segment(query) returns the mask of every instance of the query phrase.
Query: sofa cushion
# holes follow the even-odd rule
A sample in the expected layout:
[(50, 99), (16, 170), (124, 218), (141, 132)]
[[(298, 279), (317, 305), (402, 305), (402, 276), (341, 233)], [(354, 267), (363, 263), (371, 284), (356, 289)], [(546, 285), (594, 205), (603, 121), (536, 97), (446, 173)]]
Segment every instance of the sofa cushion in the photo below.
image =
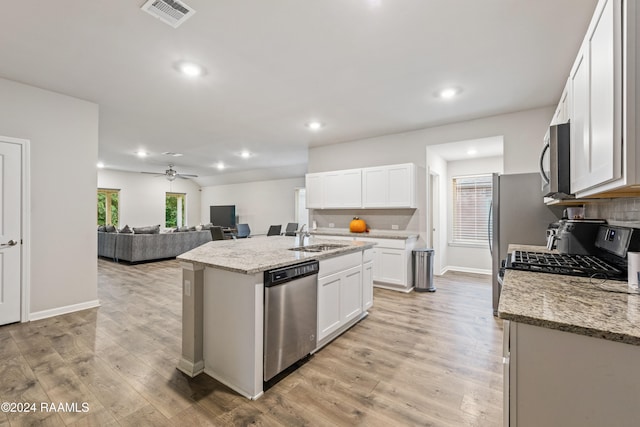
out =
[(118, 231), (121, 233), (134, 233), (128, 225), (126, 225), (121, 229)]
[(99, 226), (98, 227), (98, 231), (102, 232), (106, 232), (106, 226), (102, 225), (101, 225)]
[(154, 225), (156, 226), (137, 227), (133, 227), (133, 232), (136, 234), (159, 234), (160, 229), (160, 225)]
[(202, 225), (202, 230), (208, 230), (214, 225), (211, 223), (206, 224)]
[(117, 231), (116, 227), (112, 225), (106, 225), (105, 227), (105, 231), (109, 233), (116, 233)]

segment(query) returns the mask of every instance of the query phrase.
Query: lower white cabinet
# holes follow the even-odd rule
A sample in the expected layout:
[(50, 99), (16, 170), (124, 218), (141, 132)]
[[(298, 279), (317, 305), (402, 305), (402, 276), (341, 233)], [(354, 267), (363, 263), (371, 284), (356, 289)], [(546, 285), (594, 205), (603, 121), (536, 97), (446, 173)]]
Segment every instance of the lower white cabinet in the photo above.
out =
[(320, 261), (320, 268), (318, 282), (318, 341), (321, 346), (324, 340), (350, 323), (357, 320), (363, 312), (363, 276), (362, 251), (344, 256)]
[(363, 310), (367, 310), (373, 306), (373, 249), (369, 249), (364, 251), (363, 255), (362, 278), (362, 302)]
[(505, 406), (504, 410), (505, 426), (516, 427), (560, 426), (567, 427), (635, 426), (638, 422), (637, 408), (640, 401), (640, 370), (637, 365), (640, 358), (640, 346), (628, 344), (511, 321), (505, 322), (504, 337), (505, 386), (504, 390)]

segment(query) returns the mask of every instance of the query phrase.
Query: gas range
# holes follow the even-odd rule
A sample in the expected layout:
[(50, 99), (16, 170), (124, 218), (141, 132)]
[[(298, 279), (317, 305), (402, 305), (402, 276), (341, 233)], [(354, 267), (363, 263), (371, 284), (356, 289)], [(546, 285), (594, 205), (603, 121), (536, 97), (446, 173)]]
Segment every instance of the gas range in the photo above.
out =
[(557, 274), (590, 277), (596, 275), (603, 277), (614, 279), (626, 279), (626, 272), (593, 255), (565, 254), (521, 251), (514, 251), (508, 255), (505, 268), (510, 269)]
[(504, 268), (573, 276), (598, 277), (616, 280), (627, 280), (627, 251), (640, 251), (640, 234), (637, 229), (605, 225), (599, 225), (594, 242), (589, 246), (591, 253), (583, 254), (571, 253), (555, 253), (519, 251), (515, 251), (509, 254), (504, 262)]

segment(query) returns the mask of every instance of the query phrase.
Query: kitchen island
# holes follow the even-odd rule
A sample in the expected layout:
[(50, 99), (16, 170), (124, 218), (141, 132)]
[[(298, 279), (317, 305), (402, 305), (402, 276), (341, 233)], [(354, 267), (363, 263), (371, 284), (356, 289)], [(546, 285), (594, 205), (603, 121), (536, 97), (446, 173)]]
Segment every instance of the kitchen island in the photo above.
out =
[[(183, 270), (183, 309), (182, 356), (177, 368), (191, 377), (204, 372), (248, 398), (255, 399), (263, 394), (264, 271), (293, 265), (310, 260), (318, 260), (320, 264), (318, 290), (318, 343), (316, 351), (366, 316), (370, 298), (371, 276), (367, 272), (371, 263), (370, 254), (373, 243), (336, 241), (315, 238), (305, 239), (304, 245), (336, 245), (329, 249), (318, 252), (295, 251), (290, 248), (303, 245), (297, 238), (280, 236), (245, 239), (213, 241), (179, 256)], [(340, 301), (341, 296), (349, 301)]]
[[(505, 426), (600, 426), (605, 425), (630, 426), (638, 424), (637, 409), (640, 403), (640, 296), (624, 282), (577, 277), (525, 271), (506, 270), (498, 311), (499, 317), (506, 320), (504, 324), (504, 405)], [(546, 252), (546, 248), (510, 244), (509, 251), (517, 250)]]

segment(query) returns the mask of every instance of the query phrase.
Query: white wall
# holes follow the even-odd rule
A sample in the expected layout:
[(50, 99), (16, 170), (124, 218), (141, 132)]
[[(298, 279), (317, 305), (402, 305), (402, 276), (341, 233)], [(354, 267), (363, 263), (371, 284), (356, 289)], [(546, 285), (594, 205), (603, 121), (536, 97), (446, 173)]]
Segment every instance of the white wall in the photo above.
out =
[(248, 223), (251, 229), (252, 234), (266, 234), (270, 225), (282, 224), (283, 232), (288, 222), (295, 222), (295, 189), (306, 186), (304, 177), (296, 178), (214, 186), (202, 188), (201, 203), (201, 215), (204, 222), (209, 222), (209, 205), (236, 205), (236, 214), (239, 218), (239, 223)]
[(0, 78), (0, 134), (30, 140), (31, 155), (30, 170), (31, 195), (29, 219), (31, 235), (30, 246), (30, 312), (42, 316), (53, 313), (48, 310), (63, 309), (68, 306), (97, 304), (97, 260), (96, 211), (96, 166), (98, 151), (98, 106), (92, 103)]
[[(139, 227), (160, 224), (163, 228), (165, 224), (165, 197), (167, 192), (186, 193), (186, 219), (184, 224), (191, 226), (201, 224), (201, 203), (200, 187), (190, 179), (182, 179), (178, 178), (172, 182), (167, 181), (164, 177), (131, 172), (104, 170), (98, 170), (98, 188), (120, 189), (120, 211), (119, 228), (123, 228), (125, 224), (131, 227)], [(202, 219), (208, 223), (208, 215)]]
[[(447, 237), (448, 212), (447, 207), (447, 174), (448, 165), (446, 161), (438, 155), (430, 151), (427, 146), (426, 160), (427, 166), (427, 179), (426, 189), (427, 197), (426, 214), (428, 217), (425, 239), (429, 248), (434, 248), (434, 274), (442, 274), (444, 267), (447, 263), (448, 250)], [(431, 189), (430, 179), (434, 179), (433, 189), (434, 193), (433, 198), (430, 193)], [(428, 228), (433, 230), (432, 239), (429, 239)], [(428, 203), (432, 202), (434, 206), (431, 208)]]
[[(452, 178), (461, 176), (494, 173), (502, 173), (503, 167), (503, 157), (489, 157), (448, 162), (446, 186), (447, 188), (447, 241), (451, 242), (452, 232), (451, 214), (453, 207)], [(444, 269), (450, 270), (490, 274), (492, 258), (488, 246), (480, 247), (470, 247), (455, 245), (448, 242), (447, 259), (447, 264)]]

